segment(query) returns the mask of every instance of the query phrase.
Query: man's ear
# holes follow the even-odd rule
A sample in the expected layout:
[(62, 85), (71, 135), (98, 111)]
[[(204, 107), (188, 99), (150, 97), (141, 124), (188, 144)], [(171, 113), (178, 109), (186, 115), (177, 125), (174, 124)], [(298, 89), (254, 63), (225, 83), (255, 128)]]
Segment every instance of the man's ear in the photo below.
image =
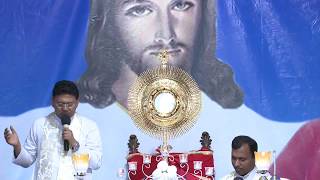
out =
[(76, 109), (77, 109), (79, 102), (80, 104), (79, 97), (76, 102)]
[(52, 97), (51, 100), (51, 106), (54, 107), (54, 97)]

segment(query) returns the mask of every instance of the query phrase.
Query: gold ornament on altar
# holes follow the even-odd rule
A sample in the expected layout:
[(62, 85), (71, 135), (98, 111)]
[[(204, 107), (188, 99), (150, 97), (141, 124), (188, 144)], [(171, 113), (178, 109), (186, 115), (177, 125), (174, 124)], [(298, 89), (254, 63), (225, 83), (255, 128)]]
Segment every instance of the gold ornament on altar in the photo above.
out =
[(168, 138), (169, 140), (185, 133), (192, 128), (196, 121), (196, 118), (201, 108), (201, 92), (197, 84), (188, 73), (181, 69), (168, 64), (169, 56), (168, 51), (165, 50), (159, 55), (162, 65), (145, 71), (138, 77), (129, 90), (128, 101), (128, 111), (131, 117), (138, 128), (149, 135), (163, 140), (164, 142), (163, 148), (166, 148)]

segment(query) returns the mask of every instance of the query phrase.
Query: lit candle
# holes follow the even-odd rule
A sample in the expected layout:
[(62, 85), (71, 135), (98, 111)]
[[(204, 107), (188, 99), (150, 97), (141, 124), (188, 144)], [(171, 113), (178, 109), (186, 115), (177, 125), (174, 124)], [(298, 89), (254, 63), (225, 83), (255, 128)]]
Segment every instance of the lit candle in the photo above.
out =
[(72, 160), (76, 174), (78, 175), (85, 176), (89, 165), (89, 154), (87, 153), (75, 153), (73, 154), (72, 155)]
[(268, 171), (269, 168), (272, 162), (272, 155), (271, 151), (266, 151), (262, 152), (255, 152), (255, 164), (258, 170), (263, 171)]

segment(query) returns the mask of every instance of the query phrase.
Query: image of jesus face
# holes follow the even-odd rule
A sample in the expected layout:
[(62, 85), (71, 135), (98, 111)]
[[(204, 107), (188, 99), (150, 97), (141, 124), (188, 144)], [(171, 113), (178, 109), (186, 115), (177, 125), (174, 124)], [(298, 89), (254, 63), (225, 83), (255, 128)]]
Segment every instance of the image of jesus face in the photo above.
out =
[(88, 68), (79, 81), (78, 85), (81, 93), (80, 101), (90, 103), (95, 107), (102, 108), (106, 107), (116, 101), (126, 106), (127, 94), (128, 88), (137, 76), (148, 69), (159, 66), (161, 62), (158, 57), (159, 53), (168, 50), (169, 64), (182, 69), (189, 73), (199, 85), (200, 89), (216, 102), (224, 108), (235, 108), (240, 106), (243, 102), (243, 93), (234, 80), (234, 76), (231, 67), (217, 59), (215, 55), (216, 35), (216, 14), (215, 10), (216, 6), (215, 0), (91, 0), (88, 38), (86, 52), (86, 57), (88, 64)]
[(119, 31), (120, 39), (127, 49), (125, 49), (131, 57), (127, 61), (132, 70), (139, 74), (149, 68), (160, 64), (158, 54), (165, 49), (169, 52), (169, 63), (182, 68), (187, 71), (190, 72), (193, 57), (193, 51), (200, 23), (202, 2), (201, 0), (121, 0), (116, 2), (115, 26)]

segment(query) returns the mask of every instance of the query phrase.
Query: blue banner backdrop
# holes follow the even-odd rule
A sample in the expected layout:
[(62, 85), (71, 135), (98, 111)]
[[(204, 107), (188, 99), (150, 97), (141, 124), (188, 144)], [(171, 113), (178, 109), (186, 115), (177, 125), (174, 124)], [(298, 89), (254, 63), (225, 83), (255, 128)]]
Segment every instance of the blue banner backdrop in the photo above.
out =
[[(205, 95), (203, 111), (195, 128), (184, 136), (173, 141), (177, 151), (185, 151), (197, 149), (198, 145), (185, 145), (186, 139), (194, 139), (196, 144), (202, 131), (206, 130), (213, 136), (216, 164), (217, 177), (220, 177), (232, 170), (230, 159), (230, 144), (233, 137), (239, 134), (246, 134), (255, 138), (262, 149), (281, 151), (294, 133), (304, 122), (320, 117), (320, 80), (320, 10), (320, 2), (316, 0), (263, 1), (257, 0), (223, 0), (216, 2), (216, 7), (209, 10), (216, 11), (216, 43), (216, 56), (222, 62), (230, 66), (233, 71), (233, 76), (243, 93), (244, 101), (240, 107), (223, 110), (219, 104), (212, 105), (211, 98)], [(15, 126), (22, 142), (26, 137), (33, 120), (51, 112), (51, 92), (54, 82), (63, 79), (78, 81), (88, 67), (85, 54), (89, 30), (90, 2), (81, 0), (2, 0), (0, 6), (0, 128), (3, 129), (11, 125)], [(116, 171), (124, 165), (128, 138), (131, 133), (137, 134), (144, 151), (149, 151), (161, 142), (147, 143), (153, 142), (152, 138), (145, 136), (133, 125), (126, 126), (126, 119), (130, 119), (124, 110), (109, 110), (115, 107), (114, 102), (110, 107), (96, 108), (89, 104), (84, 103), (79, 107), (78, 112), (96, 120), (100, 128), (104, 145), (104, 156), (103, 167), (99, 170), (94, 172), (95, 179), (116, 179)], [(32, 168), (24, 169), (12, 164), (12, 148), (8, 146), (2, 137), (1, 144), (1, 151), (0, 176), (4, 179), (27, 179), (32, 176)], [(200, 2), (195, 0), (185, 1), (195, 4)], [(237, 120), (232, 127), (227, 124)], [(112, 164), (117, 160), (122, 161), (117, 164)], [(274, 136), (280, 137), (275, 141)], [(231, 112), (230, 117), (225, 115)], [(113, 154), (114, 158), (107, 154)]]

